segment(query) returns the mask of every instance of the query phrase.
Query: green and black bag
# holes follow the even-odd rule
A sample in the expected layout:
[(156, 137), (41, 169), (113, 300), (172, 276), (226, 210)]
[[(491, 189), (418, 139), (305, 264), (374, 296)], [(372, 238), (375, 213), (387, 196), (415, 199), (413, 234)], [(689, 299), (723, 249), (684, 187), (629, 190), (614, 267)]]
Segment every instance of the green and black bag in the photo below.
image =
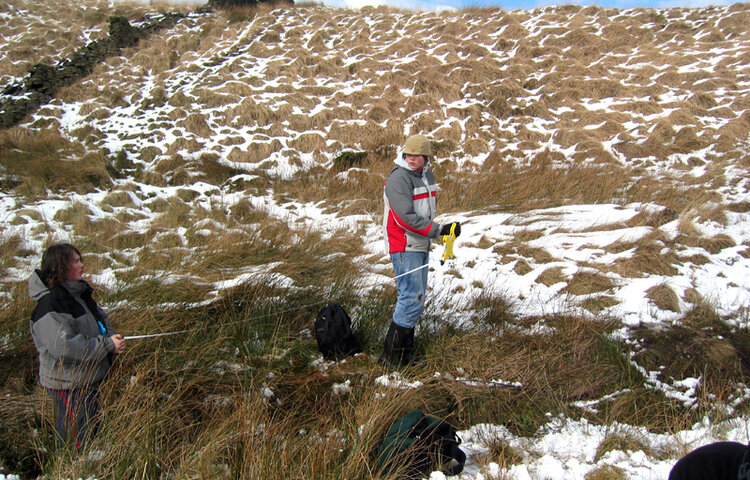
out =
[(384, 474), (397, 469), (403, 472), (404, 478), (413, 479), (428, 476), (432, 471), (441, 468), (445, 475), (456, 475), (462, 471), (466, 458), (465, 453), (458, 447), (461, 442), (454, 427), (442, 420), (425, 415), (418, 409), (406, 414), (393, 424), (382, 441), (376, 449), (378, 466)]

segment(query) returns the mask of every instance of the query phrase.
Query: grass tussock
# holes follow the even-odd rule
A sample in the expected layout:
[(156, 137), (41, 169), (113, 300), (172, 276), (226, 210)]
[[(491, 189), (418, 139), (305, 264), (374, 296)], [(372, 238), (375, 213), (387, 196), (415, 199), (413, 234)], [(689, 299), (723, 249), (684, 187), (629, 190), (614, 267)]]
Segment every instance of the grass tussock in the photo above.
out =
[(58, 191), (63, 189), (83, 193), (109, 184), (110, 178), (107, 168), (107, 159), (99, 153), (85, 153), (81, 146), (68, 140), (55, 129), (34, 131), (17, 127), (0, 132), (0, 167), (3, 172), (3, 183), (9, 188), (23, 195), (37, 196), (48, 190)]
[(595, 456), (597, 460), (601, 458), (611, 451), (630, 451), (634, 452), (641, 451), (652, 457), (656, 457), (656, 453), (646, 440), (637, 431), (630, 432), (626, 430), (622, 431), (615, 430), (604, 439), (597, 450)]
[(625, 470), (619, 467), (610, 465), (603, 465), (605, 466), (598, 467), (585, 474), (584, 480), (627, 480), (628, 476)]
[(572, 295), (585, 295), (593, 293), (605, 292), (611, 290), (615, 284), (610, 278), (598, 272), (580, 271), (572, 276), (564, 290)]
[[(676, 255), (672, 246), (657, 230), (634, 243), (619, 242), (608, 247), (608, 251), (615, 253), (624, 252), (629, 252), (612, 263), (607, 269), (617, 274), (632, 278), (650, 274), (671, 276), (677, 274), (677, 268), (684, 260)], [(642, 222), (663, 222), (663, 219), (652, 220), (653, 219), (640, 216), (633, 219), (635, 224)]]
[(680, 299), (673, 289), (663, 283), (647, 290), (646, 295), (650, 302), (660, 309), (679, 313), (681, 312)]
[(699, 393), (697, 406), (699, 410), (712, 408), (713, 402), (707, 399), (712, 395), (727, 400), (734, 394), (732, 385), (735, 378), (743, 378), (747, 371), (747, 345), (744, 339), (744, 334), (730, 335), (728, 327), (712, 309), (703, 304), (699, 304), (684, 314), (682, 322), (666, 329), (657, 330), (645, 327), (639, 328), (637, 332), (642, 348), (633, 358), (648, 371), (659, 371), (659, 377), (667, 382), (689, 377), (700, 379), (697, 388)]

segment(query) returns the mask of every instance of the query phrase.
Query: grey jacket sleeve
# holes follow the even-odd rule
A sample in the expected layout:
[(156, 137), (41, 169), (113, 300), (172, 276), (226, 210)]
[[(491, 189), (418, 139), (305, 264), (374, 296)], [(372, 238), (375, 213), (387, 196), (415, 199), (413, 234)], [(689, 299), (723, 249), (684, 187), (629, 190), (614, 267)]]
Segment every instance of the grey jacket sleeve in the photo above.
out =
[(46, 350), (53, 359), (83, 362), (96, 362), (101, 360), (114, 350), (114, 345), (111, 339), (100, 334), (87, 337), (80, 333), (75, 333), (71, 325), (74, 320), (72, 316), (68, 314), (55, 312), (49, 312), (32, 324), (32, 335), (39, 351)]

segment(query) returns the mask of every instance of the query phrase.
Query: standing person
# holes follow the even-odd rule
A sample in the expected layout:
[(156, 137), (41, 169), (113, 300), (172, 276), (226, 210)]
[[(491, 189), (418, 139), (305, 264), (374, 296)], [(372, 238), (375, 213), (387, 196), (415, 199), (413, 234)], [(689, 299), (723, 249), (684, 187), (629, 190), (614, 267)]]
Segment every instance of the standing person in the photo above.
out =
[(383, 225), (386, 249), (390, 255), (397, 278), (398, 299), (385, 340), (380, 362), (392, 368), (411, 363), (413, 358), (414, 328), (423, 311), (427, 285), (429, 252), (432, 239), (440, 235), (448, 235), (455, 224), (454, 232), (456, 236), (460, 235), (460, 225), (456, 222), (443, 225), (435, 222), (437, 188), (433, 172), (429, 168), (432, 152), (430, 140), (422, 135), (414, 135), (407, 139), (402, 152), (395, 160), (396, 166), (392, 170), (385, 184), (384, 193), (385, 208)]
[(124, 352), (125, 340), (112, 329), (108, 316), (92, 298), (93, 288), (82, 278), (83, 268), (80, 251), (70, 244), (57, 244), (49, 247), (43, 255), (41, 267), (32, 274), (29, 280), (29, 296), (38, 303), (31, 316), (30, 326), (33, 339), (39, 354), (40, 369), (39, 374), (40, 384), (47, 389), (54, 401), (57, 432), (61, 440), (75, 445), (76, 450), (80, 450), (86, 440), (92, 438), (98, 429), (98, 396), (99, 386), (111, 367), (112, 355)]

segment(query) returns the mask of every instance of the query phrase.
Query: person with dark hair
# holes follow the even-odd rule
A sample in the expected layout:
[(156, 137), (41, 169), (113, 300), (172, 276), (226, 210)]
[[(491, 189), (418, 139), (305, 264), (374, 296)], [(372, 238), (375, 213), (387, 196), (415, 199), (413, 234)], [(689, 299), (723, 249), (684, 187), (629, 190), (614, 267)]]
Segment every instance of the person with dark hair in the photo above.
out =
[(31, 333), (39, 355), (39, 382), (50, 394), (54, 402), (56, 421), (55, 426), (60, 440), (71, 443), (79, 451), (86, 441), (94, 436), (98, 429), (98, 396), (99, 386), (111, 367), (113, 355), (121, 353), (125, 350), (125, 339), (113, 330), (108, 316), (97, 304), (92, 297), (93, 289), (82, 277), (83, 267), (79, 250), (71, 244), (64, 243), (50, 246), (43, 255), (40, 269), (36, 270), (29, 279), (29, 295), (37, 303), (30, 320)]
[(713, 443), (699, 447), (681, 458), (673, 467), (669, 475), (669, 480), (750, 480), (750, 446), (741, 443), (728, 441)]
[(415, 135), (408, 138), (386, 182), (384, 190), (384, 213), (383, 226), (386, 251), (390, 254), (397, 280), (398, 298), (391, 322), (385, 338), (383, 352), (379, 361), (390, 368), (412, 363), (415, 326), (423, 311), (427, 286), (429, 253), (432, 239), (440, 235), (448, 235), (452, 232), (457, 237), (461, 234), (460, 223), (454, 222), (442, 225), (434, 221), (436, 209), (437, 186), (433, 172), (429, 168), (432, 152), (431, 141), (423, 135)]

